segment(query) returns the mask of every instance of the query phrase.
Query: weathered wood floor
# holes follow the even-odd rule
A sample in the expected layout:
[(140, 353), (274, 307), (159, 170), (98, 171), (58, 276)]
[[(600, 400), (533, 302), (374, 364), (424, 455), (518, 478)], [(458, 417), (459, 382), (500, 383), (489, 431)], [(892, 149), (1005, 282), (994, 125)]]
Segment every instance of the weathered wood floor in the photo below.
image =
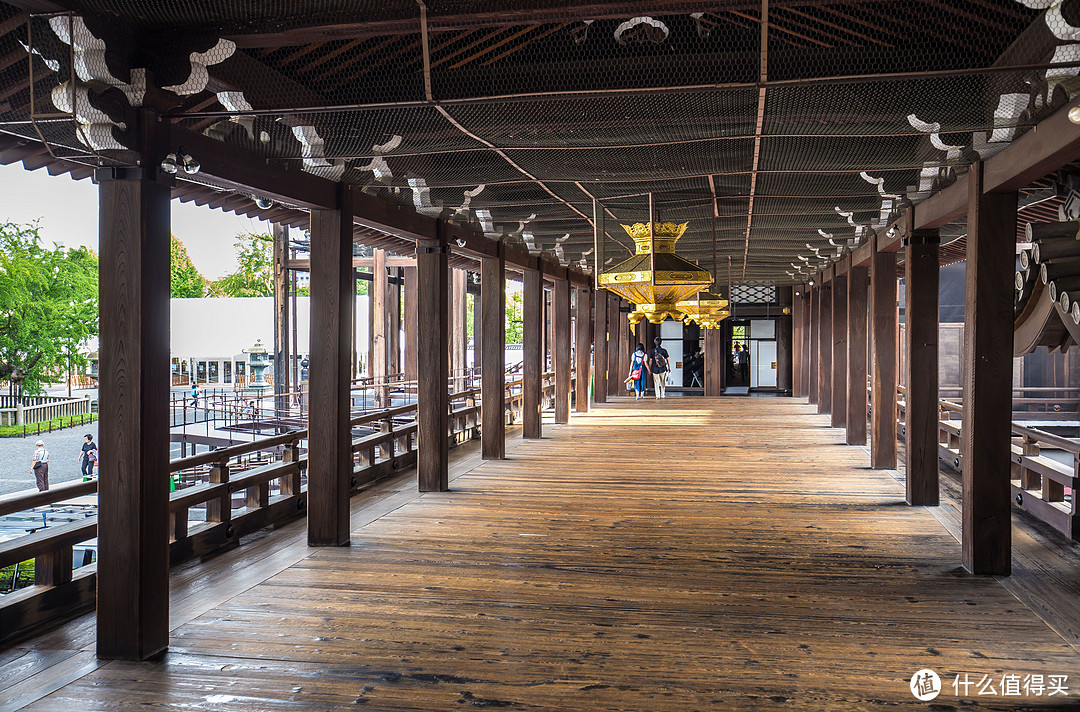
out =
[[(968, 577), (959, 566), (959, 544), (927, 509), (907, 507), (895, 475), (868, 469), (865, 449), (841, 445), (843, 436), (806, 404), (786, 399), (622, 401), (575, 418), (571, 427), (548, 428), (543, 441), (510, 440), (506, 461), (479, 463), (474, 452), (462, 455), (450, 493), (415, 495), (408, 484), (387, 486), (378, 509), (372, 500), (355, 504), (353, 545), (349, 548), (306, 550), (294, 532), (258, 557), (240, 552), (219, 587), (208, 590), (192, 573), (187, 599), (175, 588), (171, 650), (160, 663), (94, 662), (86, 622), (0, 656), (0, 710), (20, 707), (9, 691), (24, 656), (68, 655), (64, 674), (51, 673), (55, 692), (23, 698), (29, 710), (329, 710), (454, 710), (482, 708), (537, 710), (669, 710), (1064, 709), (1080, 707), (1080, 654), (993, 578)], [(1069, 675), (1070, 697), (1000, 697), (1003, 674)], [(907, 681), (920, 668), (934, 668), (946, 684), (934, 707), (914, 700)], [(989, 673), (1000, 695), (955, 697), (950, 682), (965, 672), (974, 683)]]

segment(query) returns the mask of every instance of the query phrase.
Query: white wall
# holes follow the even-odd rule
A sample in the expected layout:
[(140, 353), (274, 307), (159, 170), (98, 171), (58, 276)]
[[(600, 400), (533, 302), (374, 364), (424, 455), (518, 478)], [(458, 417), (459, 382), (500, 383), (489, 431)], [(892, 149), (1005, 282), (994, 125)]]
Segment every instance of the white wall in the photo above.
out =
[[(256, 298), (210, 298), (172, 299), (170, 303), (170, 333), (171, 355), (182, 359), (193, 357), (229, 357), (253, 346), (259, 338), (268, 351), (272, 351), (274, 331), (273, 297)], [(297, 340), (299, 353), (308, 354), (309, 334), (309, 297), (297, 297)], [(366, 354), (368, 339), (368, 297), (361, 296), (356, 299), (357, 319), (356, 345), (358, 353)], [(291, 346), (291, 324), (289, 338)]]

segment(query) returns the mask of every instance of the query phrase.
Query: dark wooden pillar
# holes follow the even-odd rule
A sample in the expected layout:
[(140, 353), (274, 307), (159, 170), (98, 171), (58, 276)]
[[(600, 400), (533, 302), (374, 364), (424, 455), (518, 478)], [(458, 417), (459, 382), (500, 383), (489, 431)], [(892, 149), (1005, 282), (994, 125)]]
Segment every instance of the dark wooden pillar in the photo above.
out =
[(355, 301), (352, 260), (353, 232), (352, 187), (340, 184), (338, 210), (312, 210), (310, 220), (311, 252), (311, 313), (309, 382), (311, 402), (319, 405), (309, 410), (308, 523), (308, 543), (312, 546), (334, 546), (348, 544), (350, 532), (349, 503), (352, 475), (350, 411), (350, 362), (353, 345), (352, 330)]
[(570, 410), (570, 381), (572, 373), (570, 358), (570, 343), (571, 339), (570, 328), (571, 315), (570, 310), (570, 285), (567, 279), (556, 279), (554, 284), (552, 306), (552, 317), (554, 334), (553, 365), (555, 376), (555, 397), (554, 422), (558, 424), (568, 423)]
[(389, 373), (389, 359), (388, 336), (389, 326), (388, 303), (388, 279), (386, 250), (374, 248), (372, 280), (369, 284), (371, 299), (372, 317), (371, 322), (372, 363), (373, 389), (376, 408), (389, 408), (389, 389), (386, 385)]
[(170, 359), (170, 186), (159, 178), (158, 165), (168, 151), (156, 112), (141, 110), (138, 115), (139, 145), (144, 173), (121, 169), (99, 169), (100, 311), (99, 444), (113, 458), (99, 480), (99, 499), (97, 599), (97, 655), (102, 658), (142, 660), (166, 650), (169, 637), (168, 465), (170, 456), (168, 410)]
[(388, 307), (389, 328), (388, 333), (389, 371), (394, 374), (402, 373), (401, 350), (401, 330), (402, 314), (401, 310), (402, 296), (403, 268), (397, 267), (396, 272), (396, 283), (391, 286)]
[(938, 472), (938, 336), (939, 332), (938, 303), (939, 281), (938, 234), (937, 230), (923, 230), (912, 233), (905, 254), (905, 278), (906, 412), (905, 435), (907, 502), (913, 505), (937, 505), (939, 501)]
[(419, 491), (448, 491), (448, 456), (449, 418), (448, 414), (449, 332), (449, 276), (448, 259), (449, 247), (442, 243), (435, 246), (418, 245), (416, 249), (418, 277), (418, 378), (417, 411), (418, 439), (417, 467)]
[(480, 321), (483, 338), (482, 343), (474, 344), (474, 353), (483, 352), (482, 359), (484, 366), (481, 372), (482, 384), (482, 442), (481, 447), (483, 459), (503, 459), (505, 454), (505, 259), (501, 254), (497, 257), (485, 257), (481, 259), (481, 292), (479, 300)]
[(592, 318), (591, 290), (588, 286), (575, 288), (575, 342), (574, 353), (576, 386), (575, 403), (575, 412), (584, 413), (589, 412), (590, 388), (590, 383), (592, 371), (592, 337), (593, 333)]
[(809, 316), (809, 337), (807, 373), (807, 393), (809, 404), (816, 404), (818, 400), (818, 382), (820, 327), (820, 298), (821, 287), (810, 287), (808, 308)]
[(852, 445), (865, 445), (867, 433), (867, 351), (868, 288), (869, 276), (867, 267), (852, 266), (849, 271), (847, 299), (847, 340), (848, 390), (847, 394), (846, 443)]
[(832, 390), (832, 358), (833, 348), (832, 325), (832, 306), (833, 290), (831, 282), (822, 285), (820, 292), (818, 354), (818, 414), (831, 414)]
[(793, 289), (789, 286), (779, 288), (781, 306), (786, 308), (787, 313), (776, 317), (777, 362), (777, 388), (790, 396), (793, 388), (793, 320), (791, 316)]
[(871, 281), (872, 293), (870, 309), (872, 362), (871, 385), (872, 400), (871, 407), (871, 467), (875, 469), (895, 469), (897, 464), (896, 403), (897, 381), (897, 257), (895, 252), (874, 251), (871, 266)]
[[(481, 295), (477, 292), (473, 292), (472, 296), (473, 300), (473, 368), (482, 371), (483, 367), (483, 329), (482, 318)], [(505, 342), (505, 322), (504, 327), (503, 338)], [(503, 361), (505, 370), (505, 347)], [(504, 295), (505, 293), (505, 279), (504, 281)], [(504, 309), (505, 307), (505, 296), (504, 298)]]
[(792, 359), (792, 395), (796, 397), (804, 396), (804, 376), (803, 372), (805, 361), (805, 356), (803, 352), (803, 344), (807, 335), (804, 322), (805, 304), (801, 288), (796, 288), (792, 305), (792, 338), (793, 342)]
[(706, 397), (713, 397), (722, 395), (724, 390), (725, 373), (727, 368), (729, 358), (724, 347), (725, 342), (723, 329), (704, 329), (704, 393)]
[(275, 413), (280, 416), (285, 414), (289, 407), (289, 398), (285, 394), (289, 392), (289, 338), (288, 270), (287, 266), (289, 250), (288, 227), (274, 222), (273, 226), (274, 328), (274, 371)]
[(593, 370), (594, 374), (593, 397), (595, 403), (606, 403), (608, 394), (608, 294), (607, 290), (600, 290), (593, 293), (594, 315), (593, 328)]
[(407, 380), (415, 381), (418, 374), (417, 352), (418, 326), (418, 291), (417, 284), (418, 280), (416, 267), (406, 267), (404, 271), (405, 288), (404, 301), (404, 365), (403, 369)]
[[(620, 317), (617, 322), (617, 330), (619, 335), (618, 364), (618, 369), (620, 384), (624, 381), (630, 371), (631, 359), (631, 353), (636, 346), (636, 341), (631, 344), (632, 338), (632, 333), (630, 328), (630, 324), (627, 317), (629, 312), (623, 313), (622, 309), (625, 303), (620, 299)], [(627, 393), (624, 386), (622, 392)], [(640, 322), (637, 327), (640, 329)]]
[(1009, 575), (1011, 571), (1011, 519), (1010, 452), (1012, 392), (1013, 310), (1011, 285), (1014, 268), (1017, 203), (1017, 193), (985, 194), (982, 187), (982, 164), (975, 164), (968, 173), (969, 187), (966, 288), (965, 292), (964, 407), (962, 422), (962, 554), (964, 568), (975, 574)]
[(607, 299), (608, 310), (607, 323), (607, 335), (608, 374), (607, 378), (608, 396), (620, 396), (624, 391), (623, 383), (626, 375), (621, 369), (620, 355), (622, 347), (620, 339), (620, 329), (625, 328), (626, 322), (620, 311), (621, 297), (608, 292)]
[(832, 427), (845, 427), (847, 411), (848, 372), (847, 367), (847, 280), (847, 274), (833, 277), (832, 286), (832, 366), (830, 379), (832, 388), (830, 420)]
[(525, 268), (523, 278), (523, 385), (522, 434), (524, 438), (540, 438), (542, 431), (541, 412), (542, 408), (543, 350), (544, 292), (542, 275), (538, 270)]

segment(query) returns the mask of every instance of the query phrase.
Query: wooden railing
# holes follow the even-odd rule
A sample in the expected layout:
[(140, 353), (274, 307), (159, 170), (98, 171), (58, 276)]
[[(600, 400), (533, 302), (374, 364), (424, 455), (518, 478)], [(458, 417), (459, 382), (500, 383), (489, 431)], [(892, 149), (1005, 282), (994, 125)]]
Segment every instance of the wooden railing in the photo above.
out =
[[(1071, 539), (1080, 540), (1080, 510), (1078, 510), (1077, 491), (1080, 486), (1080, 442), (1013, 422), (1011, 426), (1011, 485), (1014, 502), (1018, 508), (1047, 523)], [(939, 459), (954, 470), (961, 471), (963, 466), (962, 445), (962, 419), (964, 407), (961, 403), (942, 398), (939, 402), (938, 440)], [(903, 399), (905, 391), (902, 385), (898, 389), (897, 412), (897, 432), (899, 437), (905, 437), (906, 405)], [(1068, 453), (1072, 464), (1064, 464), (1044, 454), (1044, 449)]]
[[(170, 464), (168, 474), (183, 485), (170, 494), (169, 507), (170, 565), (238, 546), (243, 535), (302, 516), (307, 506), (305, 430), (295, 430), (283, 434), (174, 460)], [(95, 601), (96, 563), (72, 571), (73, 547), (97, 536), (97, 516), (68, 524), (48, 527), (0, 544), (0, 568), (35, 559), (35, 584), (0, 598), (0, 642), (27, 634), (38, 627), (62, 621), (92, 609)], [(350, 421), (354, 430), (372, 431), (353, 438), (353, 491), (416, 463), (416, 403), (364, 413)], [(24, 491), (0, 497), (0, 516), (52, 505), (77, 497), (97, 494), (97, 480), (59, 485), (44, 492)], [(452, 447), (479, 435), (480, 389), (470, 388), (450, 394), (448, 438)], [(520, 380), (506, 383), (507, 419), (520, 418)], [(543, 400), (550, 404), (554, 393), (553, 373), (544, 374)], [(193, 510), (205, 512), (204, 519), (192, 519)]]
[(16, 399), (9, 397), (4, 397), (0, 403), (0, 425), (20, 425), (38, 423), (43, 423), (60, 418), (67, 418), (90, 414), (90, 398), (79, 398), (35, 397), (26, 399), (29, 403), (20, 402)]

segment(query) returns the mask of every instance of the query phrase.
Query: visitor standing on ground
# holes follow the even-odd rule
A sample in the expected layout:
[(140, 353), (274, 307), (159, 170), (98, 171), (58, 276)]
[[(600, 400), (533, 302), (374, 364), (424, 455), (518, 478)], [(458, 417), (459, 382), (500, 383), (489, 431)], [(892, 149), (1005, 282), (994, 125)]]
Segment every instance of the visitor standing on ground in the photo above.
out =
[(198, 406), (199, 390), (195, 381), (191, 382), (191, 395), (193, 400), (192, 405), (195, 408), (199, 407)]
[(644, 395), (646, 375), (648, 371), (648, 361), (643, 344), (639, 343), (631, 356), (631, 365), (627, 380), (632, 380), (633, 382), (636, 399), (642, 399)]
[(85, 434), (85, 441), (82, 446), (80, 455), (77, 458), (77, 462), (81, 462), (81, 471), (84, 481), (93, 475), (93, 470), (98, 458), (98, 449), (96, 443), (93, 443), (93, 434)]
[(669, 354), (667, 350), (662, 347), (662, 339), (658, 336), (654, 338), (654, 347), (650, 354), (650, 367), (653, 377), (656, 399), (666, 398), (666, 385), (667, 375), (670, 370), (669, 365)]
[(35, 444), (35, 450), (31, 469), (35, 476), (37, 486), (39, 491), (43, 492), (49, 489), (48, 475), (49, 473), (49, 454), (42, 440), (38, 440)]

